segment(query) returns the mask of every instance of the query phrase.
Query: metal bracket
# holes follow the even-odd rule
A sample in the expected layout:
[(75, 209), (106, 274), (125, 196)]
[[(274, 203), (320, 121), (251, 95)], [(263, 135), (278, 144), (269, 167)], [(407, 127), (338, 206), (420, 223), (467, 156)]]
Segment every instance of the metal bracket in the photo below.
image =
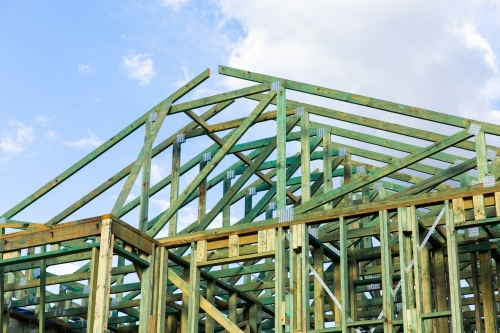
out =
[(487, 154), (487, 159), (491, 161), (492, 161), (496, 158), (497, 154), (497, 150), (489, 149), (487, 149), (486, 156)]
[(277, 82), (272, 82), (271, 87), (271, 91), (278, 91), (281, 87), (281, 81), (275, 81)]
[(210, 161), (212, 157), (211, 152), (209, 152), (204, 154), (203, 155), (203, 162), (208, 162)]
[(278, 210), (278, 218), (280, 223), (293, 221), (294, 217), (294, 209), (292, 208)]
[(468, 228), (468, 237), (478, 237), (479, 235), (479, 228), (477, 227), (470, 227), (472, 228)]
[(157, 112), (153, 112), (149, 114), (149, 121), (154, 123), (157, 119), (158, 115)]
[(481, 129), (481, 125), (473, 123), (469, 126), (468, 133), (474, 135), (478, 135)]
[(299, 117), (304, 115), (305, 110), (303, 106), (299, 107), (298, 106), (295, 110), (295, 116)]
[(181, 144), (186, 142), (185, 133), (180, 133), (182, 134), (178, 134), (177, 137), (177, 141), (180, 145)]
[(494, 187), (495, 185), (495, 177), (491, 175), (483, 177), (483, 187), (485, 188), (490, 187)]

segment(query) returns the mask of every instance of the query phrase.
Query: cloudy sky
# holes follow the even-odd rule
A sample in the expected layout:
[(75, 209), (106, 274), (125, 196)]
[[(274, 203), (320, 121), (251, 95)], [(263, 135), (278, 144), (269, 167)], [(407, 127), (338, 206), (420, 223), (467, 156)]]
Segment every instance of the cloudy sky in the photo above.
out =
[[(221, 64), (334, 88), (495, 123), (500, 123), (500, 76), (499, 72), (500, 36), (500, 1), (462, 0), (444, 1), (238, 1), (153, 0), (149, 1), (51, 1), (0, 2), (0, 215), (27, 196), (148, 110), (188, 80), (207, 68), (212, 68), (212, 78), (193, 96), (198, 97), (238, 87), (241, 83), (217, 75), (217, 65)], [(68, 205), (135, 158), (141, 143), (142, 132), (133, 135), (127, 143), (81, 173), (80, 178), (62, 185), (60, 190), (21, 214), (17, 218), (41, 222), (50, 218), (64, 205)], [(105, 193), (103, 202), (82, 213), (95, 215), (109, 211), (119, 188)], [(153, 177), (159, 178), (169, 172), (169, 158), (159, 157), (153, 168)], [(159, 196), (154, 203), (157, 210), (168, 205), (167, 196)], [(176, 118), (164, 123), (175, 128)]]

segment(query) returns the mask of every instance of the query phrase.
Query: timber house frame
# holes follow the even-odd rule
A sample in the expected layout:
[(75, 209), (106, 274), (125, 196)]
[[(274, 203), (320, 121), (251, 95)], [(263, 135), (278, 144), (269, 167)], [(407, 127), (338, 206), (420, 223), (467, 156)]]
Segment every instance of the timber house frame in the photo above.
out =
[[(0, 333), (6, 333), (10, 317), (43, 332), (207, 332), (302, 332), (497, 332), (499, 327), (500, 221), (500, 158), (494, 145), (500, 133), (498, 125), (261, 74), (220, 66), (219, 74), (250, 81), (249, 86), (213, 96), (177, 102), (211, 76), (207, 69), (96, 149), (2, 215), (0, 243)], [(44, 223), (17, 220), (15, 216), (140, 128), (144, 128), (144, 140), (135, 160), (114, 175), (107, 175), (104, 182)], [(68, 217), (118, 183), (121, 189), (109, 214), (69, 222)], [(151, 178), (151, 165), (157, 155), (168, 152), (172, 164), (171, 173), (153, 185)], [(163, 190), (170, 192), (170, 206), (157, 216), (149, 216), (149, 200)], [(288, 99), (286, 94), (357, 110), (367, 110), (363, 115)], [(189, 204), (197, 208), (197, 218), (181, 228), (178, 213)], [(47, 267), (78, 262), (77, 271), (59, 275), (48, 273)], [(176, 114), (190, 119), (186, 126), (172, 130), (169, 118)], [(183, 148), (190, 140), (203, 138), (209, 144), (199, 148)], [(250, 132), (259, 126), (266, 129), (262, 138), (251, 140)], [(369, 118), (367, 114), (391, 116), (399, 124)], [(166, 139), (157, 140), (162, 125), (172, 131)], [(138, 197), (127, 201), (135, 183), (141, 191)], [(293, 144), (300, 148), (298, 153), (290, 153)], [(233, 212), (245, 210), (238, 220)], [(400, 123), (421, 125), (413, 128)], [(207, 200), (214, 203), (208, 210)]]

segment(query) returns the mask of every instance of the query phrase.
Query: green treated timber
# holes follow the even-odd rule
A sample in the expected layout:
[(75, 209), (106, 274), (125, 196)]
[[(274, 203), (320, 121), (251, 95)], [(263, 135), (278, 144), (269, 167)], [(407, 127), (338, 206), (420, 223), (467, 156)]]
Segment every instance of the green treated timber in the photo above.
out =
[(192, 241), (202, 239), (206, 240), (219, 239), (233, 234), (246, 233), (280, 227), (288, 227), (293, 225), (305, 223), (309, 225), (324, 223), (331, 221), (342, 216), (347, 217), (362, 217), (368, 215), (373, 214), (382, 210), (391, 210), (401, 207), (415, 205), (418, 207), (425, 205), (430, 205), (440, 203), (448, 199), (448, 200), (483, 194), (498, 192), (500, 191), (500, 184), (489, 188), (485, 188), (480, 184), (460, 188), (443, 191), (418, 194), (413, 196), (400, 198), (392, 201), (376, 202), (366, 203), (324, 211), (295, 215), (293, 221), (279, 223), (277, 218), (260, 221), (247, 224), (196, 232), (165, 238), (158, 240), (162, 246), (170, 248), (188, 244)]
[(418, 183), (404, 191), (395, 194), (386, 200), (391, 200), (394, 198), (403, 196), (416, 194), (421, 192), (430, 190), (439, 184), (449, 179), (459, 175), (472, 169), (476, 167), (477, 162), (476, 158), (472, 158), (460, 164), (441, 171), (433, 176)]
[[(121, 301), (116, 305), (110, 305), (109, 308), (110, 310), (121, 309), (132, 308), (136, 307), (140, 304), (140, 300), (130, 300), (128, 301)], [(85, 306), (81, 307), (79, 307), (67, 309), (65, 309), (66, 313), (64, 314), (67, 316), (71, 316), (76, 315), (85, 314), (88, 312), (88, 308)], [(47, 311), (45, 312), (46, 318), (52, 318), (61, 316), (62, 314), (59, 310), (57, 314), (55, 309), (51, 311)]]
[[(360, 148), (344, 144), (332, 143), (332, 145), (336, 150), (342, 147), (346, 147), (350, 151), (352, 155), (358, 156), (381, 162), (388, 164), (392, 164), (399, 159), (396, 157), (387, 155), (380, 152), (375, 152)], [(431, 175), (433, 175), (443, 170), (440, 168), (420, 163), (415, 163), (406, 167), (408, 169), (417, 171), (425, 173)], [(458, 180), (457, 178), (453, 180)]]
[[(227, 203), (228, 205), (228, 200), (234, 199), (235, 196), (241, 188), (247, 181), (253, 172), (253, 167), (256, 167), (271, 154), (276, 146), (276, 141), (274, 141), (265, 151), (261, 153), (257, 159), (252, 163), (251, 168), (247, 169), (244, 174), (240, 177), (238, 179), (223, 197), (205, 217), (200, 223), (195, 225), (191, 228), (185, 228), (182, 233), (191, 232), (205, 229), (209, 224), (220, 212)], [(253, 209), (242, 219), (235, 224), (247, 223), (254, 219), (261, 210), (272, 198), (276, 192), (277, 186), (272, 186), (270, 190), (261, 198), (254, 209)], [(286, 132), (287, 131), (291, 130), (298, 120), (297, 118), (288, 121)], [(179, 248), (175, 253), (180, 254), (187, 250), (184, 248)], [(295, 187), (288, 190), (288, 191), (293, 193), (299, 187)], [(240, 192), (240, 197), (244, 196), (245, 192)], [(290, 177), (294, 172), (290, 172)], [(297, 162), (301, 162), (299, 158)], [(234, 202), (230, 201), (229, 202), (231, 204)]]
[(148, 232), (149, 236), (154, 237), (159, 232), (191, 194), (207, 176), (217, 165), (223, 158), (229, 150), (241, 137), (253, 123), (256, 118), (261, 114), (268, 105), (272, 98), (274, 98), (276, 94), (275, 92), (270, 92), (267, 99), (260, 102), (252, 112), (245, 120), (239, 128), (233, 131), (232, 135), (215, 155), (212, 159), (205, 167), (195, 178), (178, 198), (166, 211)]
[[(245, 214), (245, 217), (238, 223), (247, 223), (253, 220), (260, 213), (263, 208), (272, 198), (277, 191), (277, 187), (273, 186), (263, 197), (259, 202), (249, 214)], [(291, 177), (301, 165), (302, 161), (300, 155), (294, 157), (294, 160), (286, 170), (286, 177), (285, 179), (287, 187), (289, 185), (288, 181)], [(315, 149), (318, 146), (322, 139), (321, 137), (316, 137), (310, 142), (309, 149), (311, 151)], [(273, 147), (277, 146), (275, 144)], [(288, 133), (288, 127), (287, 130)]]
[[(245, 119), (246, 118), (238, 118), (232, 120), (210, 125), (210, 128), (207, 130), (200, 128), (193, 129), (186, 132), (185, 131), (186, 139), (201, 136), (210, 133), (218, 132), (236, 128), (240, 126)], [(256, 118), (255, 123), (266, 122), (266, 121), (275, 120), (277, 115), (276, 111), (268, 111)], [(287, 116), (291, 116), (295, 114), (295, 110), (287, 110)]]
[(122, 247), (118, 245), (114, 245), (114, 246), (113, 250), (114, 254), (118, 255), (128, 260), (133, 263), (145, 268), (150, 266), (149, 262), (141, 258), (137, 255), (128, 251), (127, 251)]
[[(329, 132), (333, 133), (337, 136), (344, 137), (349, 139), (382, 147), (404, 152), (409, 153), (414, 153), (420, 149), (421, 147), (384, 138), (382, 138), (364, 133), (358, 132), (350, 129), (348, 130), (340, 127), (330, 126), (321, 123), (311, 122), (311, 127), (316, 129), (319, 128), (326, 128)], [(431, 158), (437, 160), (454, 164), (457, 159), (462, 159), (462, 157), (441, 152), (433, 155)]]
[[(150, 185), (151, 171), (152, 149), (148, 149), (142, 168), (142, 178), (140, 200), (139, 218), (139, 222), (138, 229), (142, 232), (146, 232), (146, 225), (148, 220), (149, 214), (149, 191)], [(145, 142), (151, 133), (152, 122), (148, 120), (145, 124)]]
[(321, 241), (315, 237), (311, 235), (309, 235), (309, 241), (310, 245), (316, 248), (320, 247), (323, 248), (324, 253), (324, 257), (325, 256), (335, 262), (339, 262), (340, 260), (340, 256), (336, 253), (329, 247), (324, 244), (325, 243)]
[(460, 272), (458, 260), (458, 253), (457, 234), (454, 225), (454, 214), (453, 210), (450, 206), (449, 200), (446, 200), (444, 204), (446, 221), (446, 233), (447, 239), (448, 261), (449, 287), (450, 309), (451, 312), (450, 325), (452, 332), (463, 332), (462, 298), (460, 292)]
[(219, 72), (220, 74), (257, 82), (270, 82), (281, 81), (285, 88), (296, 91), (337, 100), (368, 107), (412, 117), (463, 128), (468, 128), (471, 123), (476, 123), (481, 125), (484, 132), (495, 135), (500, 135), (500, 126), (475, 120), (467, 119), (447, 114), (406, 105), (368, 97), (356, 94), (351, 94), (346, 92), (284, 79), (232, 68), (225, 66), (219, 66)]
[[(447, 136), (440, 134), (431, 132), (402, 125), (351, 114), (337, 110), (291, 100), (287, 100), (287, 106), (294, 112), (295, 108), (300, 106), (304, 107), (306, 111), (319, 116), (322, 116), (341, 121), (363, 126), (388, 132), (402, 135), (406, 137), (411, 137), (428, 141), (435, 142), (441, 141)], [(471, 151), (475, 151), (474, 143), (470, 141), (465, 141), (454, 145), (457, 147)], [(254, 95), (246, 97), (255, 100), (261, 100), (262, 94)], [(499, 147), (491, 146), (486, 146), (489, 149), (500, 151)], [(276, 104), (275, 100), (270, 104)]]
[[(277, 160), (271, 160), (269, 161), (264, 162), (259, 166), (258, 170), (263, 170), (267, 169), (276, 168), (277, 164)], [(310, 154), (310, 161), (319, 160), (323, 158), (323, 153), (321, 152), (314, 152)], [(291, 165), (291, 164), (296, 162), (299, 157), (299, 161), (301, 155), (295, 155), (297, 156), (287, 157), (285, 161), (285, 162), (287, 166)], [(246, 170), (247, 166), (243, 166), (236, 169), (235, 170), (235, 175), (237, 175), (241, 174)], [(338, 154), (338, 150), (334, 150), (332, 155), (336, 155)], [(352, 170), (355, 171), (355, 169)]]
[(276, 96), (277, 104), (276, 135), (277, 140), (276, 145), (277, 150), (276, 155), (277, 164), (276, 168), (277, 172), (276, 180), (276, 199), (278, 211), (285, 209), (286, 201), (286, 134), (287, 129), (286, 124), (286, 92), (284, 88), (280, 88), (277, 92)]
[[(202, 128), (208, 129), (210, 126), (192, 111), (190, 110), (185, 112), (189, 117), (198, 123)], [(263, 180), (270, 185), (274, 185), (274, 181), (273, 181), (258, 170), (254, 170), (255, 175)], [(221, 139), (215, 133), (211, 133), (207, 135), (218, 144), (222, 147), (224, 145), (225, 141)], [(252, 161), (240, 152), (236, 152), (234, 155), (248, 165), (252, 164)], [(287, 191), (287, 195), (294, 201), (298, 201), (298, 198), (293, 195), (292, 193)]]
[(491, 218), (487, 218), (475, 220), (462, 221), (454, 222), (455, 226), (456, 229), (460, 229), (474, 227), (480, 227), (492, 225), (496, 225), (500, 223), (500, 217), (489, 217)]
[[(57, 294), (48, 296), (47, 295), (45, 299), (46, 303), (57, 302), (71, 300), (76, 299), (87, 298), (89, 295), (82, 292), (73, 292), (71, 293)], [(122, 292), (128, 292), (133, 291), (140, 290), (140, 283), (132, 283), (128, 284), (114, 286), (111, 286), (111, 294)], [(22, 300), (12, 301), (11, 307), (16, 307), (38, 305), (39, 303), (37, 298), (36, 300), (30, 299), (20, 299)]]
[[(233, 166), (227, 168), (222, 172), (207, 182), (207, 190), (213, 187), (223, 181), (226, 176), (227, 171), (234, 169), (235, 175), (241, 175), (248, 169), (248, 165), (240, 166), (235, 166), (243, 164), (240, 162), (236, 162)], [(274, 168), (276, 165), (276, 161), (269, 161), (267, 162), (263, 162), (256, 170), (264, 170)], [(253, 159), (261, 153), (262, 149), (256, 149), (249, 154), (246, 158)], [(236, 145), (232, 148), (235, 148), (238, 146), (242, 146), (241, 150), (259, 148), (262, 146), (259, 144), (248, 148), (246, 143), (241, 145)], [(263, 191), (272, 187), (266, 183), (257, 186), (257, 191)], [(197, 198), (199, 192), (195, 191), (189, 198), (186, 203), (186, 204)], [(287, 141), (291, 141), (296, 139), (295, 137), (297, 133), (290, 133), (287, 137)], [(261, 147), (267, 147), (273, 142), (273, 138), (261, 140), (267, 142)], [(292, 164), (296, 159), (295, 157), (291, 157), (286, 160), (287, 165)], [(314, 155), (314, 159), (318, 159), (321, 158), (319, 154)], [(310, 131), (311, 136), (317, 133), (314, 131)], [(238, 194), (235, 198), (242, 198)], [(294, 183), (287, 182), (287, 185)], [(231, 204), (235, 203), (231, 199)], [(245, 149), (242, 147), (246, 145)], [(229, 152), (233, 152), (233, 149), (232, 150)], [(256, 187), (252, 185), (251, 187)]]
[[(272, 316), (274, 316), (274, 311), (270, 308), (261, 303), (259, 298), (251, 296), (251, 295), (244, 293), (240, 291), (235, 287), (227, 284), (220, 280), (215, 278), (212, 274), (202, 269), (200, 273), (202, 278), (205, 280), (211, 280), (215, 281), (216, 285), (223, 290), (229, 293), (233, 293), (234, 292), (238, 293), (238, 298), (242, 299), (248, 303), (254, 303), (258, 304), (262, 306), (262, 310)], [(184, 267), (188, 267), (189, 263), (180, 257), (172, 253), (169, 253), (169, 259), (171, 260), (180, 266)]]
[(133, 322), (134, 323), (136, 322), (136, 318), (132, 316), (120, 316), (122, 317), (118, 317), (110, 318), (108, 320), (108, 324), (117, 324)]
[[(245, 196), (248, 192), (249, 187), (259, 187), (263, 182), (263, 181), (259, 179), (254, 182), (250, 184), (242, 190), (237, 193), (231, 200), (228, 205), (232, 205), (240, 200), (245, 197)], [(178, 234), (184, 234), (192, 232), (198, 228), (199, 224), (198, 225), (198, 220), (197, 220), (192, 223), (179, 232)], [(266, 174), (271, 177), (275, 175), (275, 171), (271, 171)], [(178, 252), (178, 255), (180, 252), (184, 252), (184, 248), (182, 251)], [(264, 185), (268, 186), (270, 185), (266, 184)]]
[(266, 83), (256, 85), (228, 92), (199, 99), (188, 102), (172, 105), (169, 114), (172, 114), (202, 107), (239, 98), (258, 93), (269, 91), (272, 85)]
[[(251, 211), (241, 219), (234, 224), (235, 225), (239, 224), (243, 224), (252, 222), (254, 218), (265, 212), (266, 206), (275, 196), (276, 192), (276, 187), (274, 186), (268, 190), (259, 201)], [(293, 193), (300, 189), (299, 184), (296, 184), (286, 188)], [(288, 187), (288, 182), (287, 185)]]
[[(84, 206), (124, 178), (129, 174), (134, 164), (135, 163), (131, 163), (97, 187), (71, 205), (48, 221), (45, 225), (52, 225), (58, 223), (79, 209)], [(160, 143), (152, 149), (152, 157), (156, 156), (172, 145), (177, 135), (193, 129), (198, 125), (194, 122), (192, 122), (178, 131), (165, 140)], [(215, 106), (201, 115), (200, 117), (206, 120), (209, 119), (221, 111), (234, 102), (235, 101), (230, 101), (222, 103)], [(155, 186), (149, 190), (150, 196), (158, 192), (151, 193), (151, 190), (155, 189)]]
[(258, 273), (269, 271), (274, 271), (275, 268), (274, 263), (266, 263), (264, 264), (256, 264), (248, 266), (242, 266), (234, 268), (230, 268), (222, 270), (213, 271), (209, 273), (215, 278), (222, 278), (234, 276), (238, 275), (242, 275)]
[[(424, 181), (429, 178), (424, 178), (400, 172), (393, 172), (386, 178), (389, 178), (402, 181), (403, 182), (411, 184), (411, 185), (406, 187), (402, 187), (404, 191), (411, 186), (418, 184)], [(353, 162), (354, 167), (362, 164), (367, 172), (372, 172), (381, 168), (365, 163)], [(443, 184), (437, 184), (433, 189), (440, 190), (448, 190), (456, 187), (451, 185)], [(378, 192), (373, 192), (371, 196), (371, 202), (378, 194)], [(394, 190), (394, 188), (385, 188), (388, 190)], [(400, 192), (403, 190), (398, 190), (395, 192)], [(446, 168), (442, 171), (447, 170)]]
[[(158, 116), (151, 129), (151, 132), (146, 139), (142, 148), (137, 158), (119, 195), (110, 213), (117, 216), (123, 206), (131, 190), (148, 154), (150, 154), (153, 143), (156, 138), (174, 100), (169, 98), (167, 98), (163, 103), (160, 110), (158, 112)], [(189, 91), (191, 84), (189, 83), (176, 91), (172, 96), (184, 95)], [(216, 104), (220, 102), (226, 102), (234, 98), (229, 98), (222, 100), (218, 100), (214, 97), (210, 97), (209, 100), (217, 100), (211, 104)], [(231, 95), (231, 93), (227, 93), (227, 95)], [(186, 103), (190, 104), (191, 102)]]
[(39, 253), (30, 255), (21, 256), (19, 257), (0, 260), (0, 267), (4, 267), (12, 265), (24, 263), (37, 260), (48, 259), (60, 256), (75, 254), (88, 251), (95, 247), (99, 247), (100, 243), (93, 243), (86, 246), (71, 248), (66, 248), (59, 250), (52, 251)]
[(378, 325), (382, 325), (384, 321), (384, 319), (371, 319), (373, 320), (369, 320), (355, 321), (347, 323), (347, 327), (369, 327)]
[(467, 139), (472, 136), (465, 129), (440, 142), (426, 147), (415, 153), (402, 158), (396, 161), (392, 164), (382, 168), (368, 175), (363, 176), (360, 180), (351, 182), (339, 188), (325, 194), (317, 197), (307, 202), (296, 208), (296, 213), (303, 213), (315, 208), (329, 201), (333, 200), (362, 187), (370, 183), (378, 180), (388, 175), (393, 172), (398, 171), (406, 167), (432, 155), (457, 143)]
[(340, 229), (340, 273), (341, 307), (341, 311), (340, 326), (343, 332), (347, 332), (347, 325), (350, 317), (349, 282), (348, 260), (347, 249), (347, 228), (346, 223), (344, 217), (340, 217), (339, 221)]
[(425, 319), (431, 319), (447, 317), (451, 317), (451, 311), (438, 311), (436, 312), (426, 313), (422, 313), (422, 318)]
[[(12, 217), (30, 205), (50, 191), (63, 182), (78, 171), (91, 162), (132, 133), (138, 128), (143, 125), (148, 118), (150, 113), (155, 112), (161, 108), (163, 104), (163, 101), (159, 104), (122, 130), (116, 135), (95, 149), (90, 153), (42, 187), (25, 199), (3, 214), (1, 215), (8, 219)], [(183, 94), (174, 94), (168, 97), (173, 102), (179, 99), (207, 79), (211, 72), (207, 69), (186, 85), (187, 87)]]
[[(389, 178), (407, 183), (414, 185), (419, 184), (427, 179), (413, 175), (400, 172), (394, 172), (386, 177)], [(381, 167), (379, 167), (364, 163), (360, 163), (355, 161), (353, 163), (354, 166), (364, 165), (366, 172), (373, 172)], [(444, 190), (454, 188), (454, 186), (443, 184), (438, 184), (433, 188), (439, 190)], [(396, 189), (397, 192), (402, 192), (410, 187), (400, 186), (402, 187), (396, 187), (387, 188), (385, 189), (392, 190)], [(373, 192), (371, 196), (371, 202), (378, 194), (378, 192)], [(442, 170), (437, 173), (447, 170), (447, 169)]]
[[(207, 183), (207, 190), (215, 186), (223, 180), (227, 172), (227, 171), (236, 169), (244, 164), (242, 161), (237, 161), (231, 166), (227, 168), (222, 172)], [(181, 168), (180, 173), (183, 174), (189, 170), (191, 163), (197, 165), (202, 157), (198, 155), (188, 163)], [(186, 201), (181, 207), (183, 207), (198, 197), (198, 188), (192, 192)], [(164, 213), (161, 213), (155, 217), (148, 222), (148, 228), (151, 228), (161, 217)], [(259, 155), (262, 149), (256, 149), (246, 156), (251, 159), (253, 159)], [(128, 205), (124, 207), (123, 213), (130, 211), (133, 207)], [(170, 184), (170, 175), (166, 178)], [(159, 185), (162, 181), (154, 186)]]
[[(125, 182), (111, 211), (111, 214), (118, 215), (126, 200), (129, 195), (132, 188), (139, 173), (144, 166), (148, 157), (151, 157), (151, 152), (152, 146), (166, 117), (172, 102), (171, 100), (167, 99), (162, 106), (162, 112), (158, 112), (157, 119), (151, 127), (150, 133), (147, 136), (136, 160)], [(145, 223), (141, 223), (142, 226)]]
[[(91, 254), (84, 252), (80, 253), (72, 254), (65, 254), (64, 256), (60, 256), (52, 258), (46, 259), (47, 266), (58, 265), (60, 264), (74, 262), (83, 260), (87, 260), (91, 258)], [(9, 267), (5, 269), (5, 272), (13, 272), (28, 269), (35, 269), (40, 267), (40, 262), (36, 261), (27, 262), (9, 265)]]
[(333, 327), (329, 328), (325, 328), (321, 329), (313, 330), (308, 331), (308, 333), (328, 333), (339, 332), (343, 332), (342, 327)]
[[(227, 171), (237, 168), (241, 167), (244, 163), (241, 161), (236, 161), (235, 163), (227, 168), (212, 179), (207, 182), (207, 190), (219, 184), (223, 180), (226, 175)], [(183, 174), (188, 171), (192, 164), (196, 165), (200, 163), (199, 162), (202, 156), (198, 155), (186, 164), (180, 168), (180, 174)], [(198, 188), (192, 192), (186, 201), (181, 207), (183, 207), (198, 197)], [(151, 228), (156, 222), (164, 214), (162, 212), (148, 222), (148, 228)], [(253, 159), (259, 155), (262, 150), (260, 149), (256, 149), (247, 155), (248, 158)], [(167, 178), (170, 184), (170, 175)], [(126, 211), (129, 211), (126, 205), (125, 207)], [(130, 207), (130, 211), (133, 208), (134, 207)]]
[(231, 257), (219, 259), (203, 261), (197, 263), (197, 267), (208, 267), (220, 265), (246, 261), (251, 260), (258, 260), (275, 256), (275, 251), (268, 251), (266, 252), (259, 252), (254, 254), (237, 256), (238, 257)]

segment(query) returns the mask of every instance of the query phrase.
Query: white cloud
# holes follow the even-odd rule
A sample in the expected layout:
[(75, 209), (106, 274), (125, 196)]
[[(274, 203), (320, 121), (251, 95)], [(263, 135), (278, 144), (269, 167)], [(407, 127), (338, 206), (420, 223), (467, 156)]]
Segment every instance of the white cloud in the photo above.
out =
[(164, 199), (160, 199), (150, 198), (150, 202), (155, 205), (159, 207), (162, 211), (164, 211), (170, 207), (170, 202)]
[(130, 192), (125, 201), (125, 203), (127, 203), (135, 199), (136, 197), (137, 199), (137, 196), (131, 193)]
[(48, 132), (47, 130), (46, 136), (45, 134), (46, 138), (47, 138), (53, 141), (55, 141), (59, 139), (60, 138), (58, 134), (53, 130), (49, 130)]
[(64, 141), (64, 144), (71, 147), (84, 148), (91, 147), (95, 147), (99, 146), (102, 142), (93, 132), (89, 131), (87, 131), (88, 136), (87, 138), (83, 138), (79, 140), (75, 141)]
[(92, 71), (90, 64), (83, 64), (79, 63), (77, 66), (77, 69), (79, 73), (83, 75), (87, 75), (91, 73)]
[(34, 134), (34, 128), (23, 124), (22, 122), (16, 120), (8, 121), (8, 128), (2, 130), (0, 141), (0, 148), (3, 153), (10, 155), (18, 154), (26, 150), (30, 144), (34, 142), (35, 139)]
[(174, 86), (179, 88), (183, 86), (192, 79), (193, 75), (189, 71), (187, 66), (181, 66), (182, 77), (177, 80), (174, 84)]
[(178, 221), (177, 230), (180, 231), (182, 230), (197, 220), (197, 209), (194, 207), (190, 206), (186, 206), (184, 207), (178, 211)]
[(168, 167), (163, 165), (163, 163), (152, 162), (151, 167), (151, 184), (155, 184), (164, 178), (168, 175), (169, 169)]
[(51, 118), (43, 116), (39, 115), (38, 114), (35, 118), (35, 121), (39, 123), (45, 124), (49, 122)]
[(496, 124), (500, 124), (500, 110), (492, 110), (489, 115), (489, 121)]
[(122, 58), (122, 65), (125, 69), (129, 78), (139, 81), (139, 84), (142, 85), (148, 84), (157, 73), (154, 69), (154, 63), (152, 59), (149, 54), (136, 54), (135, 52), (131, 52)]
[[(231, 0), (218, 2), (226, 21), (237, 20), (241, 25), (246, 35), (233, 43), (228, 65), (237, 68), (257, 72), (421, 107), (442, 112), (482, 119), (487, 116), (500, 97), (494, 88), (500, 80), (497, 57), (493, 51), (500, 49), (500, 37), (498, 33), (498, 9), (494, 6), (487, 6), (487, 1), (464, 0), (432, 2), (387, 0), (380, 2), (347, 2), (330, 1), (306, 2), (295, 0), (288, 1), (285, 7), (280, 3), (260, 0), (250, 2)], [(394, 116), (371, 109), (364, 114), (383, 120), (394, 121)], [(240, 87), (249, 83), (228, 78), (225, 82), (228, 88)], [(456, 30), (450, 29), (454, 22), (469, 22)], [(299, 98), (305, 102), (319, 100), (302, 94)], [(344, 103), (341, 110), (349, 112), (355, 108)], [(490, 31), (494, 35), (487, 35), (484, 31)]]
[(188, 2), (188, 0), (162, 0), (162, 4), (163, 6), (171, 8), (177, 11), (178, 10), (183, 6), (187, 4)]
[(491, 69), (496, 72), (498, 71), (497, 62), (497, 56), (494, 52), (490, 44), (477, 30), (476, 26), (470, 23), (465, 23), (460, 27), (454, 26), (450, 29), (463, 37), (468, 48), (478, 50), (483, 52), (483, 56), (485, 61)]

